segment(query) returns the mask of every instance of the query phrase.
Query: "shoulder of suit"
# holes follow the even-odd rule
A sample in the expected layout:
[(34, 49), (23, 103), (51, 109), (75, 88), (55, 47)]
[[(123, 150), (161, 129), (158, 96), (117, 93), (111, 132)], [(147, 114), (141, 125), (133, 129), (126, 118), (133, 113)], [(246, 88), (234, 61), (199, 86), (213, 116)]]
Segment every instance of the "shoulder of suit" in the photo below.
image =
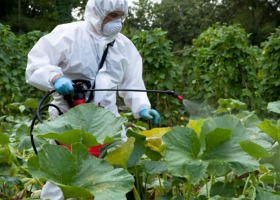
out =
[(118, 40), (122, 43), (123, 43), (124, 46), (129, 46), (133, 45), (134, 47), (134, 45), (131, 40), (124, 35), (120, 33), (119, 33), (116, 39), (117, 42)]
[(71, 33), (71, 32), (73, 33), (81, 31), (85, 31), (86, 30), (85, 27), (85, 22), (83, 21), (79, 21), (75, 22), (69, 23), (57, 25), (54, 30), (54, 31), (58, 31)]

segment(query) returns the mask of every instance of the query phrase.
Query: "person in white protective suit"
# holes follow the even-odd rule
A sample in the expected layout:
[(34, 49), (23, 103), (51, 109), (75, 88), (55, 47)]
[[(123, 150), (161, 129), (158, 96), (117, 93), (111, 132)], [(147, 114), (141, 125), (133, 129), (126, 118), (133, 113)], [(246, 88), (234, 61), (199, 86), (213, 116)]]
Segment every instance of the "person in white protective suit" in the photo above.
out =
[[(93, 85), (95, 82), (95, 89), (138, 89), (145, 90), (145, 86), (142, 77), (142, 58), (133, 43), (126, 37), (120, 33), (122, 26), (122, 19), (128, 14), (128, 6), (126, 0), (89, 0), (86, 6), (85, 13), (85, 21), (76, 22), (59, 25), (51, 32), (40, 39), (31, 50), (28, 55), (28, 62), (26, 70), (26, 79), (27, 83), (41, 90), (46, 91), (55, 89), (57, 93), (53, 93), (53, 104), (56, 104), (64, 113), (68, 110), (69, 106), (62, 96), (66, 94), (73, 94), (74, 90), (71, 80), (78, 79), (89, 80)], [(123, 98), (126, 105), (130, 107), (135, 118), (142, 118), (150, 120), (157, 126), (160, 122), (160, 115), (156, 110), (152, 109), (146, 93), (136, 92), (120, 91), (119, 94)], [(109, 110), (118, 116), (118, 111), (116, 103), (116, 92), (112, 91), (99, 91), (94, 93), (93, 103), (101, 106)], [(60, 200), (64, 199), (62, 191), (56, 186), (48, 182), (44, 186), (41, 195), (42, 199)], [(107, 57), (102, 67), (98, 72), (98, 65), (100, 64), (105, 48), (113, 41), (115, 42), (109, 47)], [(57, 110), (51, 107), (49, 110), (51, 117), (58, 116)]]

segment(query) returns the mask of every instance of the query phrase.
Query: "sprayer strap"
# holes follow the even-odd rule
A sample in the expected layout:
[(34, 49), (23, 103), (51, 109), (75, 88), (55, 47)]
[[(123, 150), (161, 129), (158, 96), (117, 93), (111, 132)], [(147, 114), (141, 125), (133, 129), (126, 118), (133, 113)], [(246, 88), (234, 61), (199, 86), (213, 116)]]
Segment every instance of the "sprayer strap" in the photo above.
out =
[(114, 45), (115, 40), (107, 44), (107, 46), (104, 52), (103, 53), (101, 60), (99, 64), (98, 72), (101, 68), (102, 68), (106, 59), (108, 52), (109, 47)]
[[(113, 42), (108, 43), (106, 48), (104, 52), (103, 53), (101, 60), (98, 67), (98, 72), (97, 70), (96, 77), (98, 73), (103, 66), (107, 56), (109, 47), (114, 45), (115, 40), (111, 41)], [(88, 99), (87, 102), (91, 102), (93, 99), (93, 91), (91, 91)], [(93, 89), (95, 89), (95, 83), (94, 81), (92, 88)]]

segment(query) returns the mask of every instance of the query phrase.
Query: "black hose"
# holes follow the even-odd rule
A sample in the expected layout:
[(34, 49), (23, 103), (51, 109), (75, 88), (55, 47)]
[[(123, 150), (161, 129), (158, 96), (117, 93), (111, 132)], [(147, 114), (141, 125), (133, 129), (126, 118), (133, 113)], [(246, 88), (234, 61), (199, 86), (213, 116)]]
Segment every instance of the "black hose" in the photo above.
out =
[(41, 111), (51, 106), (56, 108), (58, 110), (59, 114), (59, 115), (63, 114), (63, 113), (57, 105), (53, 104), (46, 104), (46, 105), (42, 107), (43, 103), (51, 94), (55, 92), (55, 90), (51, 90), (53, 91), (48, 92), (41, 100), (38, 105), (35, 116), (34, 116), (31, 124), (30, 131), (31, 142), (33, 149), (36, 155), (38, 152), (35, 144), (34, 137), (32, 133), (35, 125), (36, 120), (38, 119), (40, 123), (43, 123), (43, 121), (40, 114)]

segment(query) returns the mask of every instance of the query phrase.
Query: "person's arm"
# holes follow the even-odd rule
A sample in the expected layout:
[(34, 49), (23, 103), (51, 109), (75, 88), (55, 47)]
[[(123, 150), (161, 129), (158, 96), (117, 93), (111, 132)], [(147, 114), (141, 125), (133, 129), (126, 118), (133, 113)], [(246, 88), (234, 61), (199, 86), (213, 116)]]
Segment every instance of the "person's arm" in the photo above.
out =
[[(120, 89), (133, 89), (146, 90), (142, 76), (143, 67), (142, 64), (142, 59), (138, 51), (134, 45), (130, 42), (129, 42), (125, 44), (127, 48), (127, 54), (128, 66), (125, 67), (124, 76), (123, 80), (120, 86)], [(139, 112), (144, 109), (146, 109), (150, 110), (151, 107), (150, 102), (147, 96), (147, 93), (143, 92), (126, 92), (120, 91), (119, 94), (124, 100), (125, 104), (129, 107), (130, 107), (132, 111), (135, 118), (139, 118)]]
[(28, 55), (28, 61), (26, 71), (26, 82), (31, 85), (38, 88), (38, 89), (46, 91), (50, 90), (54, 88), (53, 84), (54, 84), (55, 80), (63, 75), (62, 69), (58, 66), (63, 60), (67, 59), (69, 52), (71, 40), (69, 36), (67, 36), (66, 32), (62, 26), (57, 26), (52, 32), (47, 35), (42, 37), (34, 46), (31, 50)]

